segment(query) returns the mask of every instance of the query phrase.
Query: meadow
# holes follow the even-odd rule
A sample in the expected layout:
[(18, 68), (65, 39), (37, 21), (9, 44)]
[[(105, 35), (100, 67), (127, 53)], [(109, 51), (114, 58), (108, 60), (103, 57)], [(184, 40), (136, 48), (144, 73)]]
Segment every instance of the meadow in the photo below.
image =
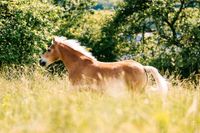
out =
[(62, 77), (54, 75), (54, 76), (46, 74), (46, 72), (40, 70), (36, 70), (30, 74), (22, 74), (21, 76), (13, 78), (13, 74), (1, 71), (0, 78), (0, 133), (200, 133), (200, 107), (199, 105), (200, 85), (195, 85), (189, 81), (183, 80), (182, 81), (174, 77), (169, 78), (170, 86), (169, 94), (165, 103), (164, 104), (158, 92), (152, 90), (153, 84), (151, 82), (149, 85), (146, 92), (139, 94), (129, 92), (112, 87), (110, 93), (103, 93), (86, 90), (80, 91), (72, 91), (68, 89), (68, 83), (65, 76)]

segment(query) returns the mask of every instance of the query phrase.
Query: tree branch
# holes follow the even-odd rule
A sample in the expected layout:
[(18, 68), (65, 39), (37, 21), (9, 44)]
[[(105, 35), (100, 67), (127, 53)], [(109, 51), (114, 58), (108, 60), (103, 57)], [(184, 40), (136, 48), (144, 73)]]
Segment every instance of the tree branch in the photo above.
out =
[(185, 1), (184, 0), (180, 0), (181, 5), (179, 9), (176, 13), (171, 23), (173, 26), (175, 24), (178, 19), (180, 14), (184, 8)]

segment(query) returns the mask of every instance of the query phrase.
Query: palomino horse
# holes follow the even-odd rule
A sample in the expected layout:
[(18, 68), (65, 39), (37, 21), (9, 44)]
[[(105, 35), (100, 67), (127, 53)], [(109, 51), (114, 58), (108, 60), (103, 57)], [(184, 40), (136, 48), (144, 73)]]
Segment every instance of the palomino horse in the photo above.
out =
[(160, 75), (157, 69), (151, 66), (144, 66), (136, 61), (128, 60), (116, 62), (107, 62), (109, 63), (97, 61), (84, 47), (80, 46), (80, 43), (76, 40), (68, 40), (64, 37), (54, 37), (52, 43), (52, 44), (45, 53), (41, 56), (40, 63), (41, 66), (47, 66), (52, 63), (56, 61), (61, 60), (64, 64), (67, 69), (68, 69), (69, 77), (69, 81), (70, 81), (72, 85), (81, 85), (82, 83), (86, 83), (85, 81), (90, 84), (91, 82), (95, 81), (98, 86), (102, 85), (103, 84), (108, 80), (106, 79), (117, 79), (123, 77), (123, 78), (125, 82), (128, 87), (134, 90), (142, 90), (146, 87), (148, 80), (147, 73), (151, 73), (153, 76), (157, 84), (158, 88), (165, 92), (167, 91), (167, 83), (165, 79)]

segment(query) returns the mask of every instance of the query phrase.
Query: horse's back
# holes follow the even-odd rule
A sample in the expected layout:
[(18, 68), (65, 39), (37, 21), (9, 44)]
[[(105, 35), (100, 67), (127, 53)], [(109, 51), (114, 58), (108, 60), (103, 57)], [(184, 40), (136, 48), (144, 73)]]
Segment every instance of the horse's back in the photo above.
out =
[(144, 72), (144, 70), (143, 65), (135, 61), (131, 60), (123, 60), (125, 61), (113, 62), (98, 62), (94, 65), (97, 67), (101, 70), (119, 72), (125, 72), (132, 73), (133, 71), (138, 72)]
[(139, 63), (135, 61), (131, 60), (123, 60), (125, 61), (111, 62), (98, 62), (100, 61), (95, 62), (96, 66), (104, 68), (114, 68), (119, 67), (130, 66), (134, 67), (133, 66), (141, 67), (143, 66)]

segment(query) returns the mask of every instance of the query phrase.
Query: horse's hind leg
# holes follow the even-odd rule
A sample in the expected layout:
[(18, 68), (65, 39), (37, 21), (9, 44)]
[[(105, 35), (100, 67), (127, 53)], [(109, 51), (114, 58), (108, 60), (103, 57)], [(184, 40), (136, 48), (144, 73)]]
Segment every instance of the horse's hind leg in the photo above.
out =
[(135, 92), (144, 92), (145, 88), (147, 84), (147, 76), (145, 75), (143, 76), (141, 75), (137, 77), (132, 75), (133, 76), (129, 75), (126, 75), (125, 78), (126, 84), (128, 89)]

